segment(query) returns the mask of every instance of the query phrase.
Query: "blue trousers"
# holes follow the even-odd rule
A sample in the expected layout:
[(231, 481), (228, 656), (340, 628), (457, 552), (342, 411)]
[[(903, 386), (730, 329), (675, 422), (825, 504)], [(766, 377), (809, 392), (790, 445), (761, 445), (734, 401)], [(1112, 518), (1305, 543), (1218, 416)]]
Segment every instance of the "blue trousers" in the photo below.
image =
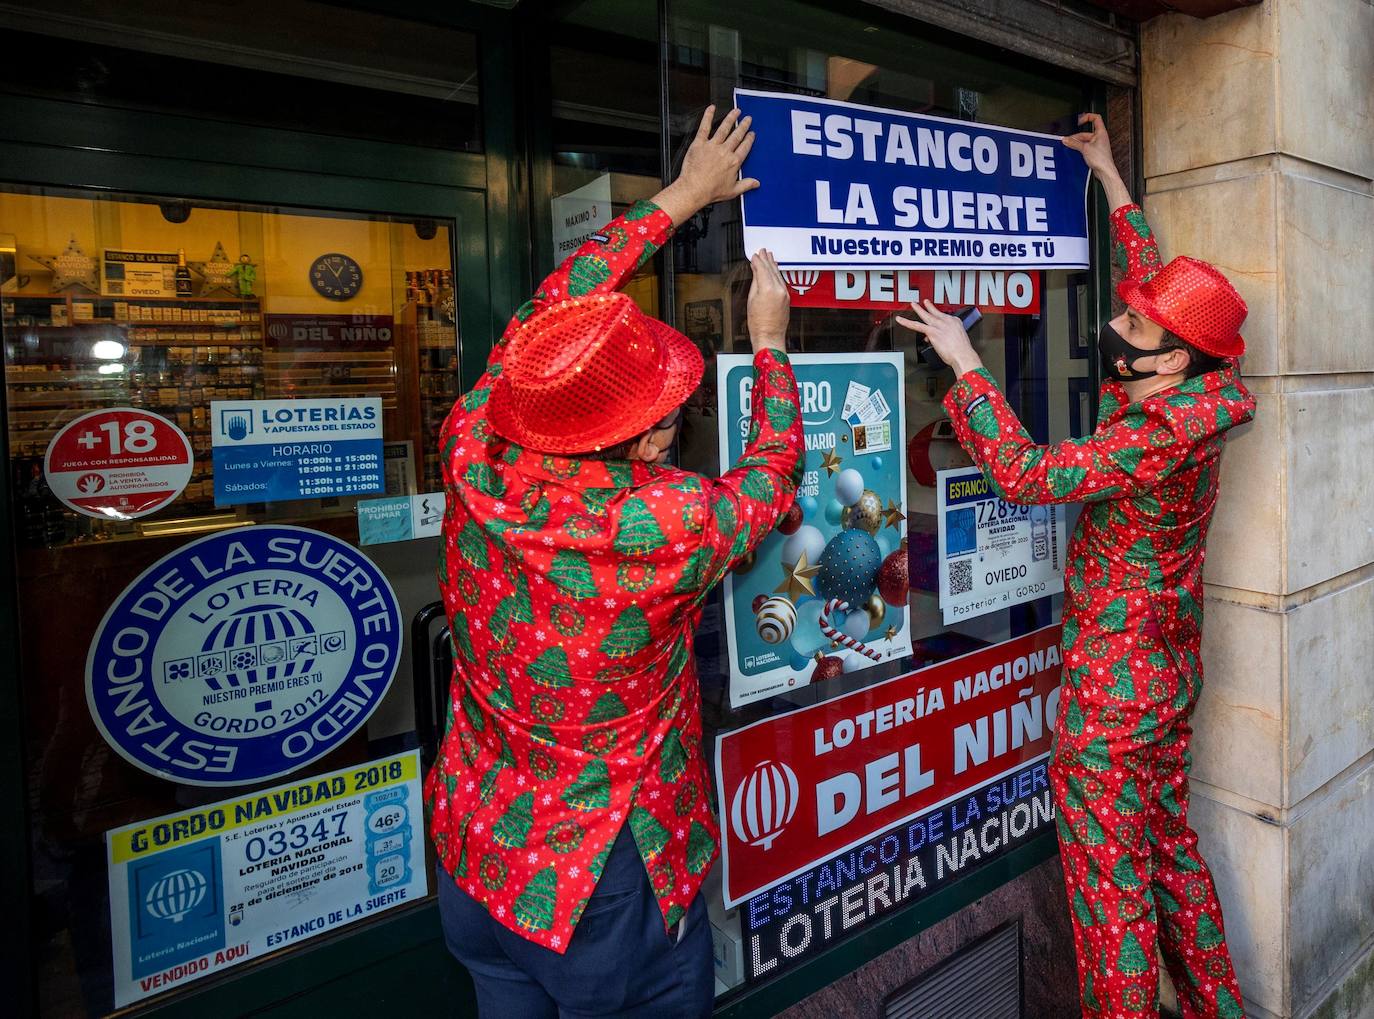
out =
[(576, 1017), (669, 1017), (687, 1019), (710, 1016), (714, 998), (714, 968), (708, 918), (703, 896), (698, 894), (679, 928), (668, 934), (629, 826), (622, 829), (564, 955), (528, 941), (491, 918), (485, 908), (460, 889), (441, 864), (437, 869), (438, 901), (446, 946), (473, 976), (481, 1019), (572, 1019)]

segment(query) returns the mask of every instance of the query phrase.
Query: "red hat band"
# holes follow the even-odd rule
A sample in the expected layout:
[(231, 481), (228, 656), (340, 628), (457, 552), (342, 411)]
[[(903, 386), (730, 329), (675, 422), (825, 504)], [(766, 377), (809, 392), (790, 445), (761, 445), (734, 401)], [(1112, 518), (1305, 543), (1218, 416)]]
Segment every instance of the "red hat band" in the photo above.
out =
[(1205, 353), (1222, 358), (1240, 357), (1244, 352), (1244, 342), (1239, 331), (1248, 313), (1247, 305), (1226, 277), (1211, 264), (1186, 256), (1175, 258), (1147, 281), (1125, 280), (1118, 285), (1118, 293), (1123, 301), (1153, 321), (1163, 326)]
[(687, 337), (642, 313), (625, 294), (615, 293), (570, 299), (541, 312), (526, 321), (509, 341), (502, 372), (493, 385), (490, 413), (492, 427), (505, 438), (541, 452), (569, 454), (600, 450), (641, 434), (680, 405), (698, 385), (705, 365), (699, 351)]

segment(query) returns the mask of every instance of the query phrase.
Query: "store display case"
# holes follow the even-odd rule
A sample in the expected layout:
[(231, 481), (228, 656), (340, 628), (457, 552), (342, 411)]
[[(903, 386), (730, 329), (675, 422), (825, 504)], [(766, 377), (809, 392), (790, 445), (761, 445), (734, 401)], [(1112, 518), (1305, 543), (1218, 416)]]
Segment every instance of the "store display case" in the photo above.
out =
[[(251, 208), (209, 208), (189, 213), (184, 225), (169, 222), (165, 203), (10, 192), (0, 195), (0, 211), (16, 229), (0, 298), (3, 313), (11, 480), (24, 494), (18, 510), (22, 540), (37, 546), (141, 535), (146, 526), (135, 520), (77, 515), (50, 497), (43, 479), (45, 451), (67, 422), (95, 409), (130, 407), (157, 413), (186, 435), (195, 456), (190, 479), (155, 527), (165, 531), (169, 513), (191, 520), (218, 514), (253, 515), (251, 508), (217, 506), (212, 467), (212, 403), (280, 399), (380, 399), (387, 439), (406, 443), (404, 455), (420, 461), (391, 474), (393, 495), (441, 488), (435, 436), (459, 389), (456, 296), (449, 227), (430, 222), (346, 220)], [(351, 514), (353, 499), (314, 499), (313, 515)], [(263, 253), (229, 260), (223, 240)], [(186, 259), (185, 250), (215, 252), (205, 263)], [(339, 278), (333, 278), (331, 259), (340, 259)], [(314, 255), (333, 246), (346, 253)], [(340, 278), (357, 271), (352, 286)]]

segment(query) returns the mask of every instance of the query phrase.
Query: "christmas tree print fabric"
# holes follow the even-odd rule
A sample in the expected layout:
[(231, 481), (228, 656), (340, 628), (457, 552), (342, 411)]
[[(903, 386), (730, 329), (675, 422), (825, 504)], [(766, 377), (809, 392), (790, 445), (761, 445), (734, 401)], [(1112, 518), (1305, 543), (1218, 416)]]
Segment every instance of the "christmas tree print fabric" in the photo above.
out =
[(740, 463), (720, 480), (648, 464), (547, 456), (515, 446), (493, 434), (484, 410), (491, 380), (500, 372), (505, 343), (521, 321), (551, 302), (617, 288), (667, 240), (671, 218), (650, 203), (639, 203), (576, 251), (517, 313), (490, 357), (487, 374), (455, 406), (441, 434), (447, 505), (439, 572), (456, 658), (445, 738), (425, 785), (431, 832), (440, 860), (462, 888), (504, 925), (538, 944), (563, 953), (621, 827), (630, 825), (668, 929), (685, 914), (716, 854), (718, 831), (707, 800), (697, 677), (690, 649), (705, 593), (769, 533), (792, 502), (803, 465), (803, 437), (795, 379), (785, 354), (763, 353), (756, 358), (755, 406), (763, 408)]
[[(1131, 404), (1122, 385), (1108, 381), (1101, 389), (1097, 430), (1090, 436), (1047, 446), (1035, 445), (986, 371), (967, 372), (946, 395), (945, 405), (960, 441), (1004, 498), (1021, 503), (1086, 502), (1068, 550), (1062, 640), (1065, 669), (1051, 771), (1062, 860), (1073, 920), (1084, 1016), (1105, 1018), (1157, 1014), (1156, 946), (1161, 947), (1186, 1016), (1241, 1019), (1241, 997), (1225, 941), (1214, 885), (1187, 820), (1190, 717), (1201, 688), (1202, 569), (1206, 537), (1217, 495), (1221, 454), (1228, 429), (1251, 419), (1255, 402), (1230, 366)], [(1138, 207), (1119, 208), (1111, 217), (1117, 245), (1132, 278), (1147, 278), (1159, 265), (1157, 246)]]

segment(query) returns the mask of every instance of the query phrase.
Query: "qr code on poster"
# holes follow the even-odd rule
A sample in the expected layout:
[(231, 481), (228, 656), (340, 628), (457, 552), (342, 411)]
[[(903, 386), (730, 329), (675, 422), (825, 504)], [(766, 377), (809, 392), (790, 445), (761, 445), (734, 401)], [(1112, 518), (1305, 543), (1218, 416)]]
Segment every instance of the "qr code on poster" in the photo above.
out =
[(948, 563), (949, 595), (967, 594), (972, 591), (973, 583), (973, 559), (965, 559)]

